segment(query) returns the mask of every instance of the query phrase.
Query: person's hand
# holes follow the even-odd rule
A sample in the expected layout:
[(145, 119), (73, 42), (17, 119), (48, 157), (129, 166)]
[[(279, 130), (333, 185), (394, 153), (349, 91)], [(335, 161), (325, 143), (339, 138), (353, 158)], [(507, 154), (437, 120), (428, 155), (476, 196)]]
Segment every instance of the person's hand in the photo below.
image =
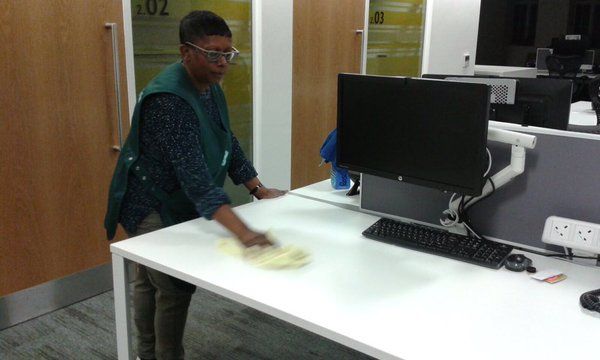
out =
[(253, 246), (259, 246), (263, 247), (275, 245), (266, 237), (265, 233), (259, 233), (250, 231), (239, 238), (240, 241), (245, 247), (249, 248)]
[(256, 198), (260, 200), (265, 199), (270, 199), (279, 197), (284, 195), (288, 192), (287, 191), (271, 188), (261, 187), (255, 194)]

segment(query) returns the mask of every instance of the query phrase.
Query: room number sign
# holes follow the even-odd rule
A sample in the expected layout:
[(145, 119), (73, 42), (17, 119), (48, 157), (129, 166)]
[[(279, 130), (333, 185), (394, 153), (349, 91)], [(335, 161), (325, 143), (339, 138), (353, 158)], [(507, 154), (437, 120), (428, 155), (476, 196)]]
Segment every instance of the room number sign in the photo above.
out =
[(370, 17), (369, 22), (371, 24), (383, 24), (385, 19), (385, 12), (383, 11), (376, 11), (373, 16)]
[(164, 16), (169, 16), (168, 7), (168, 0), (140, 0), (135, 6), (136, 11), (136, 15)]

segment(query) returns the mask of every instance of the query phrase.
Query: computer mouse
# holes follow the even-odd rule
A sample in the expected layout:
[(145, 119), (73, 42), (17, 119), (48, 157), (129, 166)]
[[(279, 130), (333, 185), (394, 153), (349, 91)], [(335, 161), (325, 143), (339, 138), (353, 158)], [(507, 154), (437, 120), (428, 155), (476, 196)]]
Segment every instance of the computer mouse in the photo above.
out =
[(532, 260), (528, 258), (522, 254), (510, 254), (505, 261), (505, 268), (511, 271), (520, 272), (526, 270), (532, 264)]

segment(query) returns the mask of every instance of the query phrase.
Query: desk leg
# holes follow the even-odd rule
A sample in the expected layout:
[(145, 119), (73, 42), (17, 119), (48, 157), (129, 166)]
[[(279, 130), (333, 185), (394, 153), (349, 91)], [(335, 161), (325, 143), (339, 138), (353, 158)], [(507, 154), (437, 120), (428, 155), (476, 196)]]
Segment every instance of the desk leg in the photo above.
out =
[(113, 280), (116, 328), (117, 346), (118, 360), (129, 360), (133, 358), (131, 335), (131, 326), (130, 302), (127, 263), (126, 259), (118, 255), (112, 253)]

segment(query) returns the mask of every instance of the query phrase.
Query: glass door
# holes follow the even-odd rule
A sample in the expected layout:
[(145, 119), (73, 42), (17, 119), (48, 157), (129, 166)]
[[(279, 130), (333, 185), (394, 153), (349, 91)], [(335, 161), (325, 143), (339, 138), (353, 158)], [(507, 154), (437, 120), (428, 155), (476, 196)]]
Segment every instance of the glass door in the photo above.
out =
[(420, 70), (422, 53), (424, 22), (425, 0), (369, 0), (369, 25), (368, 32), (366, 73), (378, 75), (420, 76)]
[[(231, 127), (247, 157), (252, 160), (252, 85), (251, 0), (131, 0), (135, 74), (137, 95), (146, 86), (149, 81), (168, 65), (179, 60), (179, 38), (178, 31), (180, 19), (193, 10), (211, 10), (225, 19), (233, 34), (233, 44), (241, 53), (231, 66), (222, 84), (228, 103)], [(235, 186), (228, 178), (224, 188), (235, 206), (249, 202), (251, 198), (244, 186)]]

